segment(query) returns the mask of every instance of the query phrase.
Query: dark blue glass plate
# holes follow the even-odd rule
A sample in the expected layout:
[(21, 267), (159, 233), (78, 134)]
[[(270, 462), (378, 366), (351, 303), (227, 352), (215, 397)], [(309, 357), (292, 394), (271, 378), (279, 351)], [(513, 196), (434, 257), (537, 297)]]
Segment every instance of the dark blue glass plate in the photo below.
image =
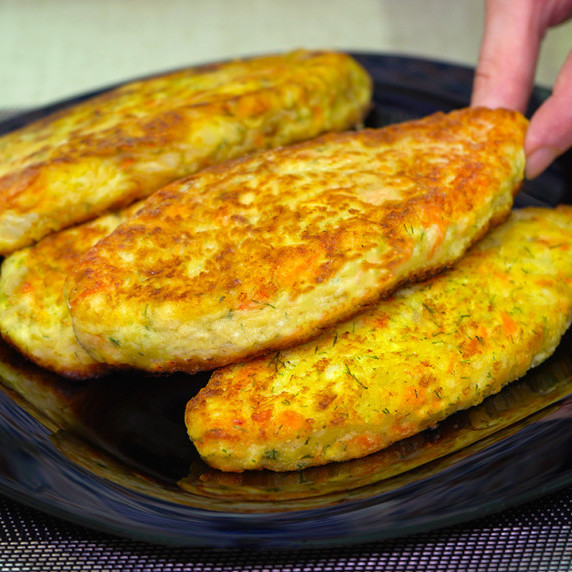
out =
[[(567, 334), (551, 359), (479, 406), (452, 416), (435, 428), (364, 459), (284, 474), (263, 472), (228, 475), (208, 468), (201, 462), (186, 435), (183, 420), (184, 404), (206, 381), (209, 375), (191, 376), (179, 375), (157, 380), (138, 373), (119, 374), (84, 384), (68, 382), (30, 364), (5, 345), (0, 344), (0, 425), (0, 492), (11, 498), (88, 527), (136, 539), (178, 546), (283, 548), (329, 546), (379, 540), (467, 521), (535, 498), (572, 483), (572, 468), (569, 455), (572, 439), (572, 335)], [(374, 107), (366, 123), (378, 126), (468, 105), (473, 77), (472, 69), (432, 61), (387, 55), (354, 54), (369, 70), (375, 82)], [(570, 154), (564, 156), (539, 178), (525, 183), (515, 205), (551, 205), (570, 201)], [(88, 94), (0, 123), (2, 134), (94, 94)], [(548, 96), (539, 87), (533, 93), (529, 114)]]

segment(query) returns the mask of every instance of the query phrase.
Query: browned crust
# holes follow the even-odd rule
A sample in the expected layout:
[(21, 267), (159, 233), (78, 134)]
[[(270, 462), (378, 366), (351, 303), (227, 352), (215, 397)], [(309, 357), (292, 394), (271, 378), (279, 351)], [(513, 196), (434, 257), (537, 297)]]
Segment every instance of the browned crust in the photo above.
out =
[[(76, 331), (82, 344), (105, 362), (136, 364), (157, 371), (206, 369), (303, 342), (333, 324), (360, 311), (409, 281), (417, 280), (453, 263), (472, 243), (506, 216), (522, 180), (525, 119), (514, 111), (466, 109), (382, 129), (322, 136), (312, 141), (251, 156), (210, 168), (161, 190), (148, 200), (140, 212), (84, 256), (70, 279), (69, 302)], [(268, 328), (300, 311), (300, 321), (291, 321), (262, 341), (252, 338), (243, 348), (222, 346), (214, 355), (170, 354), (160, 348), (186, 339), (182, 331), (212, 316), (207, 328), (227, 328), (223, 335), (247, 320), (267, 320)], [(351, 284), (330, 304), (320, 292), (332, 289), (345, 271)], [(133, 323), (158, 339), (147, 345), (131, 327)], [(319, 315), (310, 316), (313, 303), (327, 305)], [(427, 258), (411, 262), (417, 247)], [(92, 305), (96, 301), (100, 312), (95, 326)], [(143, 364), (137, 361), (136, 352), (146, 354)], [(219, 343), (211, 331), (207, 343)], [(172, 338), (160, 337), (171, 328)], [(243, 331), (247, 341), (253, 330)], [(119, 343), (110, 346), (110, 336)]]
[(301, 50), (293, 53), (239, 60), (184, 70), (129, 84), (54, 114), (0, 138), (0, 254), (5, 254), (27, 245), (52, 232), (94, 217), (107, 210), (120, 208), (151, 193), (162, 186), (214, 163), (255, 151), (302, 140), (326, 131), (347, 129), (360, 123), (369, 107), (371, 99), (371, 81), (366, 71), (348, 55), (334, 52), (312, 52)]

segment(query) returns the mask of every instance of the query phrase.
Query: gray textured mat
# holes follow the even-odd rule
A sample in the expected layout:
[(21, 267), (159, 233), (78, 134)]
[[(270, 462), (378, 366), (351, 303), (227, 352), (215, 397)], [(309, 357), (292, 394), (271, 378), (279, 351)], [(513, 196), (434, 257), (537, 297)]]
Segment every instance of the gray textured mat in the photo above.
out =
[(532, 503), (463, 525), (383, 542), (341, 548), (280, 551), (226, 550), (222, 551), (188, 548), (177, 549), (118, 538), (81, 528), (4, 498), (0, 497), (0, 570), (25, 572), (68, 571), (141, 571), (182, 572), (192, 571), (217, 572), (241, 571), (264, 572), (329, 572), (348, 571), (371, 572), (408, 572), (457, 570), (476, 571), (557, 571), (572, 570), (572, 487)]

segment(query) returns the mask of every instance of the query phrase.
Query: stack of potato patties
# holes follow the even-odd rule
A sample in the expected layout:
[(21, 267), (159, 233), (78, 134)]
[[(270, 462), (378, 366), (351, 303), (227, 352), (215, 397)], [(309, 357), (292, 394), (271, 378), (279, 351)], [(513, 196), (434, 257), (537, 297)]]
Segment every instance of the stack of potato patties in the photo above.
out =
[(83, 379), (126, 368), (155, 373), (214, 371), (209, 383), (189, 402), (185, 419), (190, 437), (206, 462), (228, 472), (265, 468), (284, 471), (364, 456), (432, 425), (454, 411), (475, 405), (550, 355), (570, 323), (572, 303), (571, 241), (572, 213), (566, 208), (510, 212), (523, 178), (526, 119), (514, 111), (467, 108), (377, 129), (360, 128), (371, 104), (371, 81), (365, 69), (344, 53), (302, 51), (196, 68), (129, 84), (1, 138), (0, 241), (5, 257), (0, 276), (0, 329), (5, 339), (38, 364), (71, 378)]

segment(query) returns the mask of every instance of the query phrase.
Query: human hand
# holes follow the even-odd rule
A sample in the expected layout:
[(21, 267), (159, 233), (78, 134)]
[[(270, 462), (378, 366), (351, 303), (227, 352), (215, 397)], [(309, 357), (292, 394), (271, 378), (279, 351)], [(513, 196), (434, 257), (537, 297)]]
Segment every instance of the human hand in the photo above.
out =
[[(471, 106), (504, 107), (524, 112), (533, 87), (540, 46), (546, 31), (572, 17), (572, 0), (486, 0), (485, 30), (474, 83)], [(526, 173), (527, 178), (535, 178), (558, 156), (572, 146), (572, 50), (559, 73), (551, 95), (538, 109), (531, 119), (525, 140), (525, 150), (527, 158)]]

